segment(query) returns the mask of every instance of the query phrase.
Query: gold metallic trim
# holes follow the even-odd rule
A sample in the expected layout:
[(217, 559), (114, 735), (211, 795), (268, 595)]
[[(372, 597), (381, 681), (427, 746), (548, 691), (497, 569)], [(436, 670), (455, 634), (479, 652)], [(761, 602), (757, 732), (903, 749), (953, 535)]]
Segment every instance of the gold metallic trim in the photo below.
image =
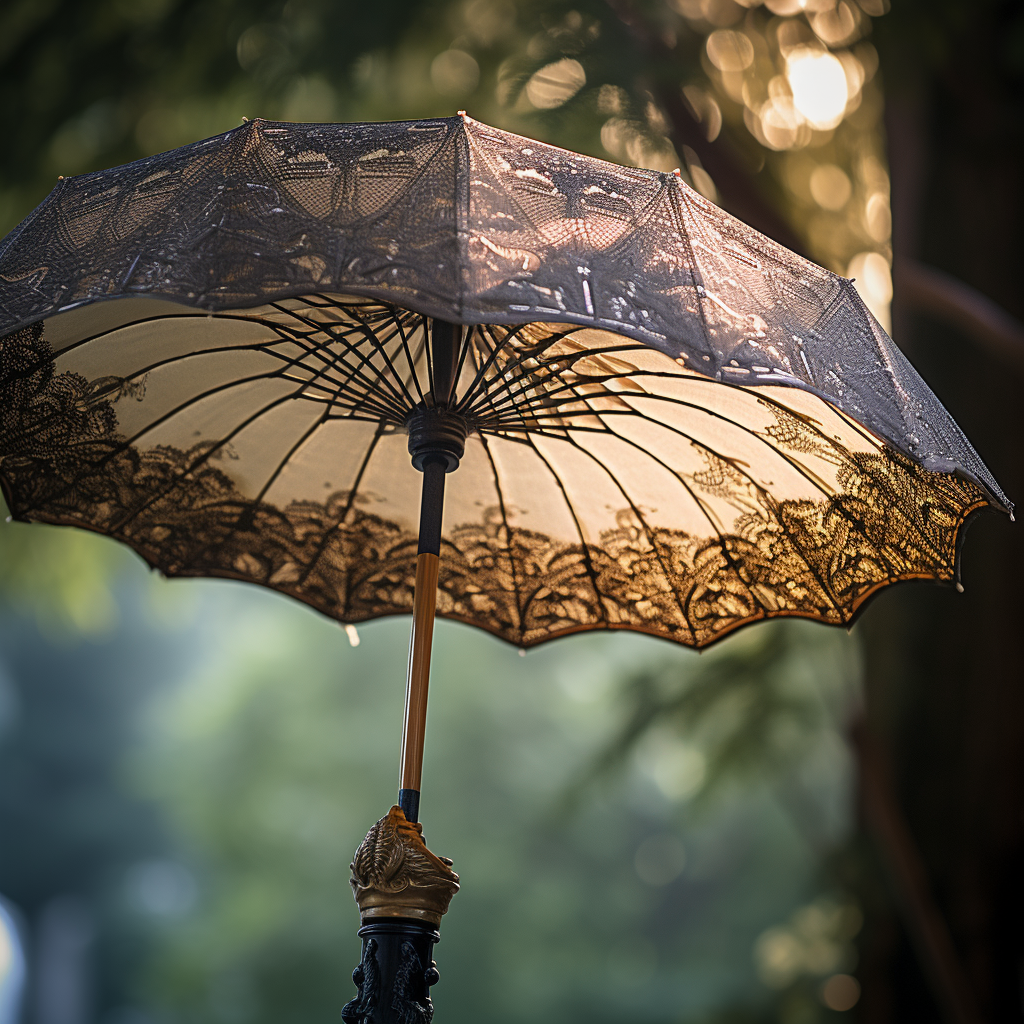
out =
[(408, 822), (401, 808), (396, 805), (372, 827), (356, 851), (351, 865), (352, 877), (350, 881), (362, 918), (396, 917), (422, 919), (437, 926), (459, 887), (459, 876), (451, 869), (451, 859), (436, 856), (428, 850), (422, 837), (422, 824)]

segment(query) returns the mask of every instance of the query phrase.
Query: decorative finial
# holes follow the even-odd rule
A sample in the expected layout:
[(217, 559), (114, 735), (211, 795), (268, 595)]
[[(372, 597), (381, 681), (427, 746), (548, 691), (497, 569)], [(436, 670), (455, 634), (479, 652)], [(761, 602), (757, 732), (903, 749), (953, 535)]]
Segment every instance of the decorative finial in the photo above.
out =
[(374, 825), (356, 851), (350, 868), (352, 872), (350, 883), (364, 923), (371, 918), (392, 917), (421, 919), (437, 926), (459, 888), (459, 877), (451, 868), (452, 860), (431, 854), (423, 841), (421, 824), (409, 822), (401, 808), (396, 805)]

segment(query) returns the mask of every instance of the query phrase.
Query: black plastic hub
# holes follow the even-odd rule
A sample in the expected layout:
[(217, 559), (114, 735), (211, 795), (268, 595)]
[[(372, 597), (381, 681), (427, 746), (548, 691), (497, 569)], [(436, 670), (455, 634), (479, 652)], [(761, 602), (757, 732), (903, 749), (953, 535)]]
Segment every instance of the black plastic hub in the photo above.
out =
[(457, 468), (464, 453), (468, 431), (465, 417), (444, 407), (420, 404), (406, 421), (409, 437), (408, 446), (414, 467), (422, 472), (427, 461), (432, 457), (441, 459), (445, 463), (446, 472), (452, 472)]

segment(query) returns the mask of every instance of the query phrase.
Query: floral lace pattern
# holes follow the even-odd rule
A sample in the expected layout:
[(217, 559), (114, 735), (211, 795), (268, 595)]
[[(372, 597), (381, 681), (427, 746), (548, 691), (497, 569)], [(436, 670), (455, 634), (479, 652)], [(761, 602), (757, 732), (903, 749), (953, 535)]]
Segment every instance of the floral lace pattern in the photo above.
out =
[[(836, 488), (818, 498), (774, 498), (731, 460), (706, 452), (703, 467), (689, 474), (686, 486), (729, 501), (736, 513), (731, 530), (686, 531), (658, 525), (624, 499), (611, 525), (574, 543), (515, 523), (502, 503), (483, 504), (476, 519), (455, 522), (443, 538), (437, 613), (482, 627), (523, 647), (582, 628), (637, 629), (699, 647), (752, 620), (793, 614), (835, 624), (848, 623), (867, 597), (884, 584), (906, 579), (954, 577), (960, 527), (972, 511), (988, 503), (980, 487), (953, 475), (932, 473), (884, 447), (871, 451), (844, 451), (791, 412), (777, 410), (759, 435), (784, 453), (810, 453), (835, 467)], [(321, 500), (295, 500), (283, 505), (244, 493), (230, 473), (208, 456), (215, 445), (207, 439), (187, 449), (160, 443), (146, 449), (119, 434), (115, 405), (138, 381), (87, 377), (57, 368), (40, 323), (10, 335), (0, 343), (0, 476), (11, 511), (21, 519), (87, 527), (126, 541), (154, 566), (171, 576), (222, 576), (263, 584), (301, 600), (346, 623), (411, 611), (417, 540), (412, 530), (358, 502), (352, 490), (337, 489)], [(590, 387), (585, 414), (593, 418), (594, 389)]]

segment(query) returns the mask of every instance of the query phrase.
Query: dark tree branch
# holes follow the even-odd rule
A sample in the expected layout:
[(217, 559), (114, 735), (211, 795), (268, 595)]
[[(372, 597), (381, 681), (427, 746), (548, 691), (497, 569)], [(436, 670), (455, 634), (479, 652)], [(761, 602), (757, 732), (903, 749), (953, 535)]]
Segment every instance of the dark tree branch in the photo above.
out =
[(1024, 371), (1024, 325), (995, 302), (969, 285), (949, 274), (913, 260), (897, 260), (894, 270), (894, 281), (898, 299), (906, 307), (955, 325), (985, 350), (1010, 364), (1019, 371)]

